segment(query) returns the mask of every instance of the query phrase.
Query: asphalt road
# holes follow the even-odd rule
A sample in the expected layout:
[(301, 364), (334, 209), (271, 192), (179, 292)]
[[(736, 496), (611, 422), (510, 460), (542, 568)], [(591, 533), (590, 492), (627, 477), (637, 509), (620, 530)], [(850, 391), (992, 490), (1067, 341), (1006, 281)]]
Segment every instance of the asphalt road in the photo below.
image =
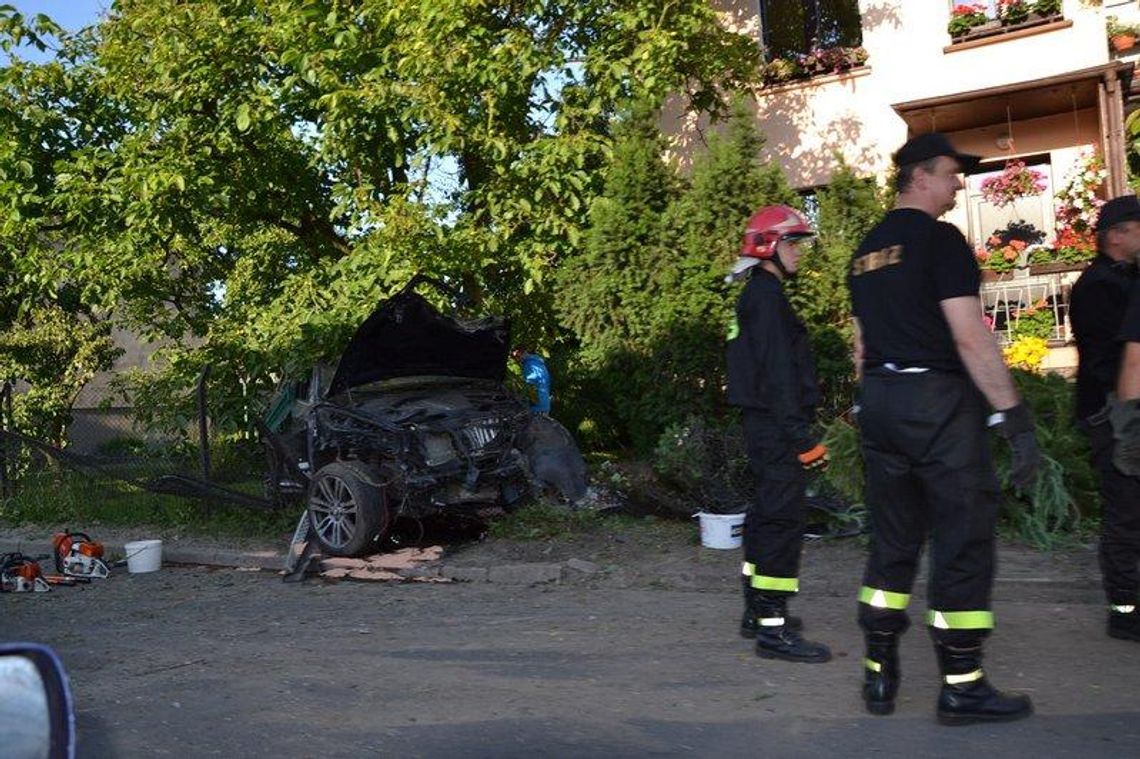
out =
[[(911, 629), (903, 643), (904, 682), (895, 716), (865, 715), (858, 695), (862, 641), (854, 622), (856, 574), (844, 588), (833, 583), (794, 604), (813, 637), (831, 645), (837, 657), (821, 666), (759, 660), (736, 632), (740, 604), (732, 582), (678, 589), (675, 583), (569, 583), (550, 585), (336, 583), (313, 579), (287, 586), (274, 573), (169, 566), (154, 574), (117, 574), (100, 585), (0, 597), (0, 639), (41, 641), (55, 647), (67, 665), (78, 705), (80, 756), (85, 757), (618, 757), (959, 757), (985, 754), (1006, 757), (1134, 757), (1140, 754), (1140, 645), (1105, 637), (1103, 607), (1089, 571), (1073, 582), (1067, 573), (1049, 577), (1047, 556), (1030, 570), (1015, 561), (997, 593), (998, 628), (988, 647), (987, 671), (997, 686), (1031, 693), (1037, 713), (1027, 721), (996, 726), (942, 727), (933, 720), (937, 681), (933, 652), (921, 624)], [(809, 566), (827, 565), (827, 548), (814, 550)], [(852, 550), (836, 548), (835, 556), (849, 561)]]

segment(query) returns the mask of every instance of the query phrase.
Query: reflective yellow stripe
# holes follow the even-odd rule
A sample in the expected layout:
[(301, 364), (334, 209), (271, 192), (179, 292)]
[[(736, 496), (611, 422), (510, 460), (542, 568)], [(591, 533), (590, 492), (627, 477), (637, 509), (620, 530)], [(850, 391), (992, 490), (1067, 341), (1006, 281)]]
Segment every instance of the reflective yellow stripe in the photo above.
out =
[(742, 574), (745, 576), (751, 577), (755, 575), (756, 571), (756, 565), (752, 563), (748, 562), (744, 562), (742, 566)]
[(879, 673), (882, 671), (882, 664), (871, 659), (865, 658), (864, 660), (864, 664), (866, 668), (874, 672)]
[(758, 621), (761, 626), (770, 627), (781, 626), (785, 624), (785, 617), (775, 617), (773, 618), (758, 618)]
[(910, 594), (899, 593), (863, 586), (859, 592), (859, 601), (876, 608), (898, 610), (905, 610), (909, 604)]
[(1128, 614), (1133, 613), (1136, 609), (1136, 605), (1111, 605), (1111, 611), (1119, 613)]
[(771, 590), (787, 592), (798, 592), (798, 578), (787, 578), (773, 577), (755, 574), (751, 578), (751, 587), (762, 590)]
[(927, 624), (937, 629), (992, 629), (994, 625), (993, 613), (989, 611), (968, 611), (946, 612), (930, 610), (927, 614)]
[(943, 678), (947, 684), (952, 685), (966, 683), (976, 681), (985, 676), (981, 668), (969, 673), (957, 675), (947, 675)]

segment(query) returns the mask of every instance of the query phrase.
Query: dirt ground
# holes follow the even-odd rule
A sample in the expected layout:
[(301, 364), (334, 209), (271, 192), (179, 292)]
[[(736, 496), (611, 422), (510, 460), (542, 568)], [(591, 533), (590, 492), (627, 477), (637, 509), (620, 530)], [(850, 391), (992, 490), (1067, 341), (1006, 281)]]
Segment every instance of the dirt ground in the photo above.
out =
[[(740, 608), (737, 552), (700, 548), (694, 524), (649, 522), (578, 538), (531, 542), (489, 540), (450, 547), (444, 560), (473, 567), (528, 563), (588, 562), (594, 569), (564, 574), (561, 582), (529, 586), (492, 583), (370, 583), (313, 579), (286, 585), (276, 573), (168, 565), (155, 574), (116, 574), (102, 584), (0, 598), (0, 638), (46, 642), (62, 655), (76, 692), (81, 757), (217, 756), (600, 757), (645, 756), (959, 756), (981, 749), (1000, 756), (1135, 756), (1140, 734), (1136, 700), (1140, 647), (1104, 636), (1104, 609), (1092, 547), (1047, 554), (1003, 544), (994, 600), (998, 626), (988, 648), (987, 670), (998, 686), (1030, 692), (1038, 710), (1032, 719), (1008, 725), (945, 729), (932, 720), (937, 681), (933, 653), (920, 623), (903, 640), (904, 683), (897, 714), (886, 719), (865, 715), (858, 697), (862, 644), (853, 618), (864, 548), (857, 539), (806, 543), (798, 612), (806, 618), (808, 635), (831, 645), (835, 659), (819, 666), (759, 660), (736, 632)], [(917, 622), (923, 609), (920, 577), (912, 610)]]

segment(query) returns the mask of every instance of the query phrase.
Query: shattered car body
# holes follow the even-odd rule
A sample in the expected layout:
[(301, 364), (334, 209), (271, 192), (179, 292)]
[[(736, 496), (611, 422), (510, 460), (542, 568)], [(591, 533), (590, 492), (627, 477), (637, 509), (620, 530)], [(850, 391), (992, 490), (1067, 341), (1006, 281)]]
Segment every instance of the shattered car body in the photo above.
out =
[(552, 418), (531, 413), (525, 400), (504, 386), (509, 347), (509, 325), (496, 316), (465, 323), (441, 314), (413, 288), (425, 282), (448, 291), (441, 283), (418, 276), (396, 295), (380, 304), (351, 339), (334, 372), (317, 366), (307, 381), (284, 384), (263, 430), (270, 449), (269, 487), (277, 501), (304, 497), (310, 525), (323, 552), (329, 555), (361, 555), (388, 533), (397, 517), (422, 518), (443, 512), (475, 511), (486, 506), (508, 507), (519, 503), (537, 488), (552, 487), (572, 504), (586, 494), (585, 467), (571, 435)]

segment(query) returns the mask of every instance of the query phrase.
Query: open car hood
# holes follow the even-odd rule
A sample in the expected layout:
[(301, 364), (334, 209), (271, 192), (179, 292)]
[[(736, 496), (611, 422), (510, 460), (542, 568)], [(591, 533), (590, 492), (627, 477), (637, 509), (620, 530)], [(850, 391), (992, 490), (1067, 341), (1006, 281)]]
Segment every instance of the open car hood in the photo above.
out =
[(399, 293), (382, 302), (354, 334), (341, 357), (326, 395), (333, 396), (352, 388), (385, 379), (414, 376), (446, 376), (503, 381), (509, 349), (509, 321), (501, 317), (486, 317), (475, 322), (461, 322), (443, 315), (413, 289), (419, 282), (428, 282), (452, 295), (449, 288), (435, 280), (416, 275)]

